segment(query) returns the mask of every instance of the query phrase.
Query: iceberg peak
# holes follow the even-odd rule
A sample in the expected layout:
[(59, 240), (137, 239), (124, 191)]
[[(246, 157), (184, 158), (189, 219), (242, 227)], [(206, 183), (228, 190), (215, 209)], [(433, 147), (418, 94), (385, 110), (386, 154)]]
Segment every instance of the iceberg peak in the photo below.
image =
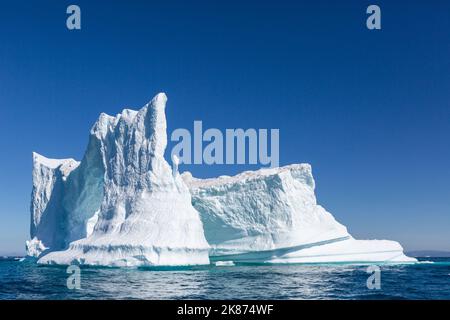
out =
[[(54, 199), (51, 206), (45, 205), (40, 210), (53, 227), (42, 231), (44, 226), (37, 222), (35, 229), (42, 234), (34, 239), (36, 231), (32, 233), (33, 243), (40, 243), (31, 247), (44, 247), (49, 249), (39, 258), (39, 263), (107, 265), (172, 265), (207, 264), (209, 247), (204, 236), (202, 224), (198, 213), (192, 205), (189, 191), (179, 175), (173, 175), (171, 167), (164, 158), (167, 141), (165, 109), (167, 98), (164, 93), (160, 93), (141, 109), (136, 111), (125, 109), (115, 117), (102, 113), (92, 128), (88, 148), (78, 168), (70, 173), (66, 180), (59, 181), (57, 190), (52, 186), (47, 187), (49, 197)], [(32, 202), (40, 202), (42, 197), (37, 193)], [(58, 231), (57, 224), (63, 226)]]

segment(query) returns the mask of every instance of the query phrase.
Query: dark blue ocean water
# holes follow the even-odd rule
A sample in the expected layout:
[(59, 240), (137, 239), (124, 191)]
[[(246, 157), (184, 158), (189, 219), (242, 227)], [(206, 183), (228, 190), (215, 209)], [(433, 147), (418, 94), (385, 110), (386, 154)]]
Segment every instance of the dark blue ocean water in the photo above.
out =
[(29, 261), (22, 262), (0, 258), (0, 299), (450, 299), (450, 258), (432, 258), (420, 259), (434, 262), (408, 265), (381, 265), (381, 290), (369, 290), (366, 283), (369, 276), (367, 266), (339, 265), (254, 265), (226, 267), (204, 267), (168, 269), (81, 268), (81, 290), (71, 290), (67, 288), (67, 279), (69, 275), (64, 267), (39, 266)]

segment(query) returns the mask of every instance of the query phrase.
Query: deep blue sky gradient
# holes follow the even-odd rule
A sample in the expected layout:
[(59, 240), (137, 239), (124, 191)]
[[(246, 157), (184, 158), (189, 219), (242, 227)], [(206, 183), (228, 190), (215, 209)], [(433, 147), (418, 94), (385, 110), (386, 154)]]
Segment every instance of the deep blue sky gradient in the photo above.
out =
[[(31, 152), (36, 151), (49, 157), (81, 159), (87, 144), (88, 131), (101, 112), (115, 114), (125, 107), (140, 108), (159, 91), (165, 91), (169, 98), (167, 110), (169, 133), (176, 128), (192, 128), (194, 120), (202, 120), (205, 128), (280, 128), (280, 165), (304, 162), (311, 163), (316, 180), (318, 201), (326, 208), (358, 238), (386, 238), (400, 241), (408, 249), (450, 250), (450, 1), (419, 1), (215, 1), (60, 1), (40, 0), (36, 1), (0, 1), (0, 254), (22, 252), (29, 228), (29, 208), (31, 189)], [(201, 178), (233, 173), (256, 167), (240, 166), (197, 166), (181, 166)], [(382, 31), (370, 31), (365, 27), (366, 9), (369, 4), (379, 4), (382, 10)], [(78, 4), (82, 11), (82, 31), (66, 30), (66, 9), (69, 4)]]

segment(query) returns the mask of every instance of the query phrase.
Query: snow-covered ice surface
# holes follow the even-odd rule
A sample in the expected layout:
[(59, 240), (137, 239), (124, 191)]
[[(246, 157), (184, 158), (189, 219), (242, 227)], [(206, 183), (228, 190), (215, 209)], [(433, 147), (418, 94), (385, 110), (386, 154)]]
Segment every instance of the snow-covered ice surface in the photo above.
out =
[(102, 113), (91, 131), (89, 144), (83, 160), (79, 164), (72, 160), (51, 160), (35, 154), (33, 177), (33, 188), (31, 240), (28, 245), (28, 254), (39, 257), (38, 264), (78, 264), (119, 266), (192, 265), (209, 263), (208, 249), (198, 212), (193, 208), (189, 191), (178, 172), (174, 172), (164, 158), (164, 153), (167, 143), (165, 109), (167, 97), (159, 93), (153, 100), (139, 111), (126, 110), (114, 117)]
[(336, 221), (333, 216), (317, 203), (314, 191), (315, 185), (310, 164), (295, 164), (279, 168), (263, 169), (256, 171), (248, 171), (232, 177), (224, 176), (214, 179), (197, 179), (187, 172), (182, 175), (191, 190), (193, 205), (200, 212), (207, 240), (212, 247), (210, 259), (214, 261), (230, 261), (252, 263), (266, 262), (272, 263), (383, 262), (415, 262), (415, 259), (404, 256), (402, 247), (396, 242), (383, 240), (355, 240), (347, 231), (346, 227)]
[(317, 204), (314, 192), (315, 184), (309, 164), (296, 164), (284, 167), (242, 173), (233, 177), (224, 176), (214, 179), (195, 179), (188, 173), (178, 174), (178, 159), (174, 156), (172, 169), (164, 158), (167, 141), (165, 110), (167, 97), (161, 93), (139, 111), (125, 109), (116, 116), (101, 114), (91, 130), (87, 149), (81, 163), (71, 159), (55, 160), (33, 153), (33, 185), (31, 209), (31, 239), (26, 244), (28, 255), (37, 258), (40, 264), (81, 264), (111, 266), (174, 266), (207, 264), (211, 261), (218, 265), (232, 265), (236, 262), (275, 263), (355, 262), (412, 262), (416, 260), (404, 256), (402, 247), (396, 242), (383, 240), (355, 240), (348, 233), (346, 227), (336, 221), (333, 216)]

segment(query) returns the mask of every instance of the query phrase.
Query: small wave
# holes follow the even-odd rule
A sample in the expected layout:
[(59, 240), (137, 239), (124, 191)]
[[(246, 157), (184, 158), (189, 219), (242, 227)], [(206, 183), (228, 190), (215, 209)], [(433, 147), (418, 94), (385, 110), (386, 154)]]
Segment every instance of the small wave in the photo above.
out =
[(222, 266), (232, 266), (236, 265), (232, 262), (234, 261), (218, 261), (216, 262), (215, 263), (215, 264), (217, 267)]

